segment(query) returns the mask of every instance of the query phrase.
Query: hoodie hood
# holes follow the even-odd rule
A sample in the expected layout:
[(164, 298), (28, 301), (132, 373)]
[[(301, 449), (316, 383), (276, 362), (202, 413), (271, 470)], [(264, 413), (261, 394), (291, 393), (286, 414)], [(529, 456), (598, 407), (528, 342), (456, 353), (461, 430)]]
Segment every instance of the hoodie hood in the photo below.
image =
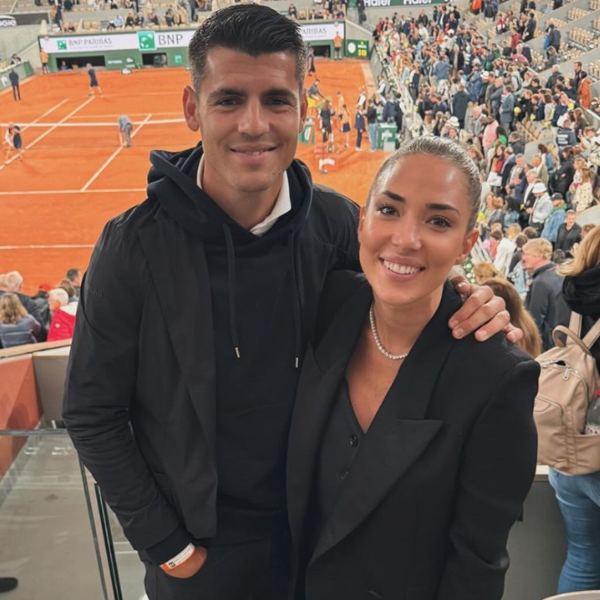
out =
[(197, 147), (182, 152), (174, 153), (163, 151), (153, 151), (150, 155), (151, 167), (148, 177), (148, 197), (158, 202), (164, 211), (185, 230), (200, 237), (206, 242), (226, 244), (225, 229), (229, 229), (233, 241), (236, 247), (258, 245), (298, 232), (306, 221), (312, 201), (312, 180), (307, 167), (299, 161), (294, 160), (287, 171), (290, 184), (290, 193), (292, 205), (292, 214), (283, 216), (275, 227), (260, 238), (242, 227), (218, 206), (214, 200), (197, 186), (197, 173), (203, 150), (201, 142)]
[(587, 270), (578, 276), (565, 278), (563, 286), (563, 295), (566, 302), (570, 309), (580, 314), (596, 318), (600, 318), (600, 266), (598, 266)]
[(279, 218), (273, 227), (260, 237), (243, 228), (218, 206), (197, 184), (197, 173), (203, 149), (200, 144), (194, 148), (178, 153), (155, 151), (150, 154), (152, 166), (148, 178), (148, 197), (159, 204), (164, 211), (183, 229), (201, 238), (208, 251), (224, 251), (227, 257), (227, 277), (229, 308), (229, 323), (233, 350), (237, 358), (241, 360), (243, 350), (240, 346), (238, 325), (236, 256), (263, 252), (275, 242), (286, 241), (293, 296), (292, 307), (295, 331), (295, 368), (299, 367), (302, 348), (301, 294), (298, 272), (300, 268), (297, 247), (298, 234), (308, 217), (312, 202), (313, 190), (312, 181), (307, 167), (295, 159), (287, 170), (292, 208), (291, 212)]

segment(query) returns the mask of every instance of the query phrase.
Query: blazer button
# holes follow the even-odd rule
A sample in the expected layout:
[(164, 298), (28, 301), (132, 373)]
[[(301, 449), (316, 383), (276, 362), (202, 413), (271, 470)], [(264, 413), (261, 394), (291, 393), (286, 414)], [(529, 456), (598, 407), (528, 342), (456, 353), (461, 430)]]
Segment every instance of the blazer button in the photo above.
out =
[(349, 438), (349, 443), (351, 447), (355, 447), (358, 445), (359, 441), (358, 437), (355, 435), (351, 435)]

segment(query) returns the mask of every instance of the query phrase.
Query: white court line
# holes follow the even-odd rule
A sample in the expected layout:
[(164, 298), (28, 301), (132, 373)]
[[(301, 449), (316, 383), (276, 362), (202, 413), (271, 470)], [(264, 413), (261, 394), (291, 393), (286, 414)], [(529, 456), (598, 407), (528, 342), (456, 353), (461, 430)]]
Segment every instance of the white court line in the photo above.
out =
[(103, 194), (116, 193), (134, 193), (145, 192), (147, 188), (132, 188), (128, 189), (89, 189), (84, 192), (78, 189), (74, 190), (73, 189), (65, 190), (46, 190), (12, 191), (5, 192), (0, 191), (0, 196), (12, 196), (35, 195), (51, 195), (58, 194), (62, 195), (69, 194), (80, 194), (99, 193)]
[(67, 245), (14, 245), (0, 246), (0, 251), (5, 250), (37, 249), (73, 249), (90, 248), (94, 248), (94, 244), (71, 244)]
[(65, 98), (65, 99), (53, 107), (51, 108), (42, 115), (33, 121), (28, 125), (26, 125), (21, 129), (24, 131), (28, 129), (31, 125), (38, 123), (38, 122), (61, 106), (69, 100), (69, 98)]
[[(33, 121), (29, 124), (23, 126), (22, 131), (26, 131), (30, 126), (35, 124), (55, 110), (61, 106), (69, 100), (69, 98), (65, 98), (65, 99), (47, 111), (42, 115)], [(12, 162), (13, 160), (17, 158), (18, 154), (10, 160), (4, 164), (0, 165), (0, 172), (6, 166)]]
[[(83, 187), (80, 191), (85, 192), (89, 187), (98, 177), (122, 150), (125, 147), (121, 145), (109, 158)], [(152, 116), (152, 114), (148, 114), (145, 120), (132, 132), (131, 137), (133, 139), (143, 126), (143, 125), (147, 123)]]
[[(94, 97), (89, 98), (82, 104), (54, 125), (47, 131), (42, 134), (32, 142), (23, 149), (28, 150), (48, 135), (55, 129), (80, 110), (84, 108), (88, 104), (95, 99), (96, 96), (92, 96)], [(0, 171), (6, 166), (11, 163), (18, 158), (18, 154), (15, 154), (10, 160), (0, 167)]]
[[(47, 122), (37, 123), (33, 122), (24, 124), (23, 128), (34, 127), (42, 128), (47, 127), (55, 127), (59, 126), (69, 128), (105, 127), (113, 127), (117, 125), (117, 122), (87, 122), (61, 123)], [(153, 125), (185, 123), (186, 122), (184, 118), (178, 118), (176, 119), (156, 119), (150, 123)], [(132, 121), (133, 125), (141, 125), (146, 124), (147, 120), (140, 121)], [(6, 127), (9, 123), (0, 123), (0, 127)]]

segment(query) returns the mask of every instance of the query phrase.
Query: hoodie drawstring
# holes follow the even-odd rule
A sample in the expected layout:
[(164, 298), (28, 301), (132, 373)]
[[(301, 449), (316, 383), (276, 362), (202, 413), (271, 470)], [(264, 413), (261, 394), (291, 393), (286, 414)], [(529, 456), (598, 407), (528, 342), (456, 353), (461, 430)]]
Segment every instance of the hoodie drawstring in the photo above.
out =
[[(294, 323), (294, 333), (295, 337), (294, 346), (294, 365), (297, 370), (300, 366), (300, 358), (302, 350), (302, 325), (299, 283), (297, 279), (296, 258), (296, 235), (293, 231), (288, 238), (288, 251), (290, 263), (290, 267), (292, 291), (292, 300)], [(231, 232), (227, 224), (223, 224), (227, 250), (230, 324), (232, 339), (236, 356), (239, 360), (241, 356), (239, 338), (239, 333), (237, 323), (236, 290), (235, 250)]]
[(300, 357), (302, 349), (302, 327), (301, 308), (299, 292), (299, 287), (297, 279), (296, 260), (296, 236), (293, 230), (288, 239), (288, 249), (290, 261), (292, 290), (293, 299), (292, 299), (294, 318), (295, 340), (295, 368), (298, 369), (300, 365)]
[(227, 224), (223, 224), (223, 228), (226, 240), (228, 267), (229, 306), (230, 311), (230, 325), (235, 354), (239, 360), (241, 356), (239, 345), (239, 334), (237, 326), (236, 293), (235, 257), (235, 251), (231, 233)]

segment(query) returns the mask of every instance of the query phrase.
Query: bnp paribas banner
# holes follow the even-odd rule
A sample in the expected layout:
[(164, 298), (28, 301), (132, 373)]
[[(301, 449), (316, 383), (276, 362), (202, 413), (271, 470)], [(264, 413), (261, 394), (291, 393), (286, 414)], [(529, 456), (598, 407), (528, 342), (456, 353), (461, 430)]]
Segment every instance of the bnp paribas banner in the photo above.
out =
[[(196, 30), (164, 31), (141, 31), (134, 33), (121, 33), (107, 34), (40, 37), (40, 47), (49, 54), (83, 52), (97, 52), (127, 50), (152, 51), (167, 48), (187, 48)], [(302, 25), (302, 36), (305, 41), (333, 40), (337, 35), (344, 39), (344, 26), (342, 22)]]
[(40, 38), (40, 47), (50, 54), (81, 52), (99, 52), (119, 50), (131, 50), (150, 51), (167, 48), (187, 47), (194, 33), (194, 29), (170, 32), (141, 31), (136, 33), (89, 35), (85, 36), (44, 37)]
[(439, 4), (445, 4), (447, 0), (364, 0), (365, 7), (370, 8), (392, 7), (399, 6), (399, 7), (406, 6), (423, 6)]

